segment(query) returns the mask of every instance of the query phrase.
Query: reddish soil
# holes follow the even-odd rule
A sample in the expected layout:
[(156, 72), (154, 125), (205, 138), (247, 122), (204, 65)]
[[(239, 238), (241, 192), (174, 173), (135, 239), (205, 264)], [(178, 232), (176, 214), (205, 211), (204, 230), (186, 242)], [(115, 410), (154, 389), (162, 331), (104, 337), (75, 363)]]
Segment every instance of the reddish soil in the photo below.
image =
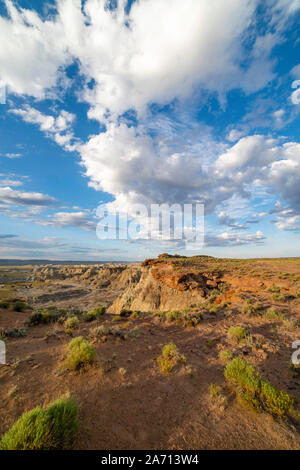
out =
[[(74, 331), (74, 336), (81, 335), (94, 344), (97, 353), (96, 363), (78, 372), (61, 370), (70, 338), (61, 324), (54, 324), (29, 327), (26, 338), (7, 338), (7, 364), (0, 367), (0, 435), (6, 431), (22, 413), (38, 405), (45, 404), (68, 392), (76, 396), (79, 404), (80, 432), (73, 447), (80, 449), (300, 449), (299, 425), (284, 420), (280, 421), (265, 413), (255, 413), (241, 406), (224, 380), (224, 366), (219, 357), (220, 350), (230, 350), (236, 356), (248, 359), (266, 380), (293, 396), (299, 410), (300, 390), (300, 376), (291, 370), (292, 342), (300, 338), (300, 299), (296, 298), (283, 302), (274, 300), (267, 286), (281, 286), (282, 292), (295, 293), (300, 283), (293, 278), (281, 279), (273, 272), (271, 280), (234, 274), (229, 279), (232, 287), (218, 297), (214, 303), (222, 308), (216, 313), (205, 312), (202, 320), (196, 327), (188, 328), (172, 323), (161, 322), (151, 313), (141, 315), (137, 318), (115, 322), (112, 315), (106, 314), (98, 320), (86, 324), (81, 318), (79, 329)], [(166, 375), (160, 371), (156, 362), (163, 346), (172, 340), (187, 358), (187, 364)], [(247, 297), (264, 307), (274, 306), (293, 321), (292, 327), (261, 315), (250, 316), (243, 313), (241, 307)], [(20, 313), (0, 308), (0, 325), (3, 329), (24, 327), (31, 312)], [(106, 342), (91, 339), (90, 332), (94, 327), (103, 324), (120, 328), (128, 337), (124, 340), (109, 335)], [(250, 333), (251, 342), (237, 344), (228, 338), (228, 329), (233, 326), (242, 326)], [(227, 402), (221, 403), (210, 395), (208, 386), (212, 383), (220, 385)], [(137, 326), (142, 332), (137, 338), (130, 337), (130, 333)], [(73, 306), (80, 308), (80, 300)], [(289, 271), (297, 274), (297, 268)], [(288, 272), (289, 264), (283, 270)]]

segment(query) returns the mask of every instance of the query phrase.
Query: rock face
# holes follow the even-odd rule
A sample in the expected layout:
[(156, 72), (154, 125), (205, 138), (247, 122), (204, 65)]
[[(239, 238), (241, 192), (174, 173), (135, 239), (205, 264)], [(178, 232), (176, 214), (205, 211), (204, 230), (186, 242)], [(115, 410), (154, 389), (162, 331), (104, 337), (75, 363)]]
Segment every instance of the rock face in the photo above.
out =
[[(218, 274), (187, 268), (182, 268), (171, 262), (169, 255), (164, 254), (157, 259), (147, 260), (140, 265), (106, 265), (84, 266), (49, 266), (35, 267), (31, 279), (32, 281), (65, 280), (75, 281), (95, 290), (109, 289), (118, 296), (109, 307), (108, 312), (119, 314), (123, 309), (128, 310), (150, 311), (157, 310), (166, 311), (176, 309), (190, 308), (194, 304), (198, 304), (204, 302), (210, 291), (218, 286), (221, 281)], [(67, 294), (62, 292), (61, 296)]]
[(155, 310), (166, 311), (176, 309), (190, 308), (191, 305), (204, 302), (207, 296), (212, 289), (216, 288), (220, 282), (219, 275), (209, 273), (185, 272), (176, 272), (174, 265), (164, 262), (157, 263), (153, 259), (153, 263), (148, 260), (139, 267), (132, 268), (128, 267), (122, 274), (119, 279), (119, 285), (125, 288), (123, 292), (113, 303), (107, 310), (112, 313), (120, 313), (123, 309), (128, 310), (151, 311)]
[(30, 280), (33, 281), (62, 280), (73, 280), (82, 282), (91, 287), (106, 287), (114, 280), (118, 278), (122, 271), (126, 269), (126, 265), (102, 265), (88, 266), (84, 265), (74, 266), (58, 266), (52, 265), (50, 266), (35, 266)]

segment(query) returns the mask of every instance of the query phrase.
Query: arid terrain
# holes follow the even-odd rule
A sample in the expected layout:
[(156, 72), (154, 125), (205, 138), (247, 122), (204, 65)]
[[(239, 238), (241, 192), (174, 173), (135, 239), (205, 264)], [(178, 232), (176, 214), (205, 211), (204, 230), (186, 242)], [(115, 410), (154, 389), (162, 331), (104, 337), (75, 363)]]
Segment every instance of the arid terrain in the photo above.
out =
[[(73, 445), (79, 449), (300, 449), (300, 372), (291, 362), (293, 341), (300, 340), (300, 258), (238, 260), (196, 256), (190, 258), (162, 255), (154, 260), (147, 260), (140, 264), (107, 264), (90, 266), (0, 266), (0, 338), (6, 342), (7, 363), (0, 366), (0, 436), (7, 431), (23, 413), (39, 405), (47, 404), (68, 392), (75, 397), (79, 407), (79, 432)], [(240, 399), (236, 389), (224, 374), (226, 364), (237, 357), (248, 361), (263, 378), (295, 400), (292, 416), (280, 416), (264, 407), (256, 411)], [(92, 361), (73, 370), (64, 366), (70, 340), (81, 335), (94, 349), (96, 354)], [(169, 367), (165, 367), (157, 360), (166, 344), (174, 343), (182, 356)], [(86, 313), (101, 307), (96, 315)]]

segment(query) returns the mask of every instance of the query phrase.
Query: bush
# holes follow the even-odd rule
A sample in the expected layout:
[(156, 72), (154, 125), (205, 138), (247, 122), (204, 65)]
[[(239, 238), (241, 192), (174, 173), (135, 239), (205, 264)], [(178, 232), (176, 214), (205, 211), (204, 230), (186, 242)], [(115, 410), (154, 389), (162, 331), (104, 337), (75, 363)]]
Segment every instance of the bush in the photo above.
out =
[(247, 303), (247, 305), (244, 305), (241, 312), (247, 315), (257, 315), (261, 313), (263, 309), (263, 306), (257, 303), (253, 304), (251, 303)]
[(209, 392), (211, 397), (214, 398), (219, 397), (221, 392), (221, 387), (213, 383), (212, 382), (209, 386)]
[(79, 322), (80, 324), (78, 317), (74, 316), (72, 316), (68, 318), (64, 321), (64, 327), (67, 329), (75, 329), (79, 327)]
[(48, 408), (42, 407), (38, 407), (22, 415), (7, 433), (3, 435), (0, 444), (0, 450), (35, 450), (62, 449), (71, 447), (73, 439), (77, 433), (79, 425), (77, 415), (78, 412), (77, 405), (74, 399), (70, 397), (62, 397), (50, 404)]
[(221, 350), (219, 354), (219, 358), (225, 363), (232, 360), (233, 358), (233, 353), (231, 351), (227, 350)]
[(95, 320), (105, 313), (106, 310), (105, 307), (99, 307), (89, 311), (84, 314), (84, 319), (86, 322), (90, 322)]
[(166, 312), (165, 317), (168, 322), (175, 322), (180, 323), (182, 319), (182, 313), (179, 311), (168, 311), (170, 312)]
[(139, 318), (139, 316), (140, 312), (138, 311), (134, 311), (130, 316), (131, 319), (135, 319)]
[(91, 330), (91, 334), (93, 337), (97, 337), (101, 339), (104, 343), (106, 341), (108, 336), (110, 335), (116, 337), (118, 337), (124, 340), (125, 340), (125, 336), (124, 334), (119, 328), (115, 327), (106, 327), (105, 325), (101, 325), (101, 326), (96, 327)]
[(228, 336), (232, 338), (235, 342), (239, 343), (246, 338), (247, 332), (244, 328), (240, 327), (236, 326), (238, 327), (231, 327), (228, 332)]
[(89, 343), (81, 336), (80, 336), (71, 340), (68, 346), (68, 354), (65, 360), (65, 364), (66, 368), (72, 370), (76, 370), (85, 365), (94, 361), (95, 355), (95, 350), (93, 346)]
[(117, 322), (125, 320), (123, 319), (125, 318), (119, 315), (115, 315), (112, 319), (113, 322)]
[(13, 309), (14, 311), (21, 312), (25, 311), (27, 307), (25, 303), (21, 301), (16, 301), (15, 303), (14, 301)]
[(167, 344), (162, 348), (162, 355), (157, 358), (157, 362), (160, 367), (160, 368), (163, 373), (168, 373), (172, 372), (175, 366), (179, 364), (182, 364), (186, 362), (186, 359), (184, 355), (180, 355), (176, 345), (171, 342)]
[(238, 397), (248, 404), (254, 409), (259, 411), (264, 410), (280, 418), (292, 414), (293, 410), (293, 399), (286, 393), (280, 390), (278, 390), (270, 383), (262, 379), (259, 373), (255, 371), (254, 367), (246, 361), (239, 358), (235, 358), (225, 367), (225, 379), (235, 387)]
[(34, 326), (41, 324), (45, 324), (54, 323), (63, 319), (66, 317), (67, 313), (64, 309), (58, 310), (54, 310), (52, 307), (51, 309), (43, 310), (38, 311), (33, 313), (29, 318), (29, 325)]
[(187, 311), (183, 312), (177, 311), (169, 311), (164, 314), (162, 314), (167, 322), (175, 322), (180, 325), (184, 327), (194, 327), (199, 324), (202, 318), (202, 314), (200, 313), (190, 314), (188, 309), (188, 313)]
[(8, 309), (10, 307), (10, 303), (7, 301), (4, 301), (0, 302), (0, 308), (4, 309)]

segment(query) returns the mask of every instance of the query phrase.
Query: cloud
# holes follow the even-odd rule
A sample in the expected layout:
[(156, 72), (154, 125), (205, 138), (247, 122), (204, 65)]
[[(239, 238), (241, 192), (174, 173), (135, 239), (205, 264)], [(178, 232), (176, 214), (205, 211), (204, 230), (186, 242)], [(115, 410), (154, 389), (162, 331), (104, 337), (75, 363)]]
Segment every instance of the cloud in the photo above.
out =
[(90, 217), (88, 213), (81, 211), (79, 212), (58, 212), (53, 215), (49, 221), (47, 220), (40, 221), (41, 224), (46, 225), (52, 225), (60, 227), (77, 227), (81, 228), (85, 230), (96, 231), (96, 222)]
[(51, 138), (59, 145), (70, 151), (74, 151), (76, 148), (76, 143), (79, 139), (75, 139), (73, 132), (70, 130), (75, 119), (75, 115), (64, 110), (60, 111), (59, 115), (56, 117), (50, 115), (46, 115), (26, 104), (23, 108), (9, 110), (9, 112), (21, 117), (25, 122), (38, 125), (41, 131)]
[(285, 217), (287, 218), (281, 217), (279, 217), (277, 221), (275, 223), (276, 227), (280, 230), (289, 230), (293, 231), (298, 230), (300, 226), (299, 221), (300, 223), (300, 214), (299, 216)]
[(7, 9), (8, 17), (0, 17), (0, 41), (1, 45), (0, 52), (0, 76), (3, 82), (5, 82), (11, 92), (23, 95), (29, 95), (42, 100), (47, 94), (47, 90), (52, 88), (57, 84), (61, 71), (61, 67), (70, 61), (70, 56), (67, 50), (67, 46), (64, 40), (64, 32), (62, 24), (57, 16), (43, 21), (34, 10), (17, 8), (11, 1), (5, 0), (5, 5)]
[(0, 234), (0, 239), (7, 239), (16, 238), (17, 236), (18, 235), (10, 234)]
[(28, 192), (15, 190), (9, 187), (0, 187), (0, 199), (2, 203), (10, 204), (14, 205), (37, 206), (41, 207), (42, 206), (47, 206), (55, 204), (56, 202), (55, 198), (36, 192)]
[[(30, 95), (38, 99), (57, 93), (67, 65), (73, 63), (78, 65), (81, 84), (77, 90), (77, 97), (89, 105), (88, 117), (101, 122), (103, 131), (82, 143), (75, 139), (72, 129), (75, 116), (63, 110), (56, 116), (44, 114), (28, 105), (10, 110), (26, 122), (38, 125), (40, 130), (66, 150), (77, 150), (91, 186), (114, 196), (113, 206), (129, 210), (133, 204), (204, 202), (207, 216), (235, 196), (250, 200), (255, 189), (262, 188), (271, 194), (277, 194), (295, 210), (300, 207), (299, 182), (299, 144), (292, 142), (282, 145), (279, 140), (261, 135), (247, 135), (247, 119), (251, 121), (251, 111), (242, 126), (230, 130), (225, 144), (210, 135), (208, 130), (206, 136), (189, 122), (184, 125), (173, 117), (158, 119), (152, 109), (153, 104), (160, 105), (185, 103), (203, 96), (203, 104), (206, 95), (217, 96), (221, 105), (225, 108), (227, 92), (238, 88), (248, 94), (263, 89), (275, 76), (271, 53), (276, 45), (282, 41), (282, 27), (300, 6), (298, 1), (269, 0), (263, 13), (266, 24), (264, 35), (256, 31), (259, 0), (224, 0), (220, 2), (213, 0), (141, 0), (133, 3), (130, 9), (125, 11), (126, 0), (116, 1), (111, 9), (105, 0), (57, 0), (57, 12), (43, 19), (33, 11), (17, 8), (10, 1), (6, 0), (9, 17), (0, 19), (0, 77), (13, 93)], [(94, 222), (85, 212), (57, 212), (47, 223), (62, 226), (78, 226), (89, 230), (94, 229)], [(22, 193), (7, 187), (0, 190), (7, 201), (32, 201), (49, 197), (34, 193)], [(218, 243), (260, 243), (262, 234), (240, 236), (224, 231), (224, 236), (215, 238)], [(219, 221), (237, 229), (245, 228), (232, 215), (225, 212)], [(279, 126), (284, 116), (277, 107), (269, 118)]]
[(0, 156), (5, 157), (11, 159), (19, 158), (22, 157), (22, 154), (18, 153), (1, 153)]
[[(267, 56), (278, 40), (276, 34), (267, 33), (256, 38), (248, 55), (247, 65), (241, 65), (245, 49), (244, 41), (259, 4), (259, 0), (245, 0), (241, 3), (234, 0), (225, 0), (221, 2), (202, 0), (141, 0), (132, 4), (129, 13), (125, 12), (126, 0), (115, 2), (115, 8), (108, 8), (106, 0), (57, 0), (57, 13), (42, 20), (35, 11), (15, 7), (10, 0), (5, 0), (9, 17), (0, 17), (0, 40), (2, 45), (0, 55), (0, 77), (14, 93), (30, 95), (40, 99), (53, 92), (66, 66), (74, 61), (78, 62), (80, 71), (86, 82), (93, 81), (94, 86), (85, 88), (80, 96), (92, 106), (88, 116), (102, 120), (115, 117), (132, 108), (142, 115), (150, 103), (167, 103), (176, 98), (189, 96), (199, 87), (221, 94), (235, 88), (241, 88), (250, 93), (262, 88), (273, 78), (273, 64)], [(287, 8), (282, 1), (276, 11)]]
[(233, 218), (228, 214), (223, 211), (221, 211), (218, 215), (218, 220), (219, 224), (223, 225), (227, 225), (227, 226), (232, 228), (233, 229), (239, 229), (239, 230), (247, 228), (245, 225), (239, 223)]
[(11, 186), (18, 187), (16, 186), (21, 186), (24, 184), (21, 182), (16, 180), (5, 178), (7, 179), (0, 179), (0, 186)]
[(205, 246), (209, 247), (240, 246), (254, 244), (263, 244), (266, 239), (262, 232), (258, 231), (254, 234), (247, 235), (243, 234), (237, 234), (229, 232), (224, 232), (218, 235), (209, 234), (205, 236)]

